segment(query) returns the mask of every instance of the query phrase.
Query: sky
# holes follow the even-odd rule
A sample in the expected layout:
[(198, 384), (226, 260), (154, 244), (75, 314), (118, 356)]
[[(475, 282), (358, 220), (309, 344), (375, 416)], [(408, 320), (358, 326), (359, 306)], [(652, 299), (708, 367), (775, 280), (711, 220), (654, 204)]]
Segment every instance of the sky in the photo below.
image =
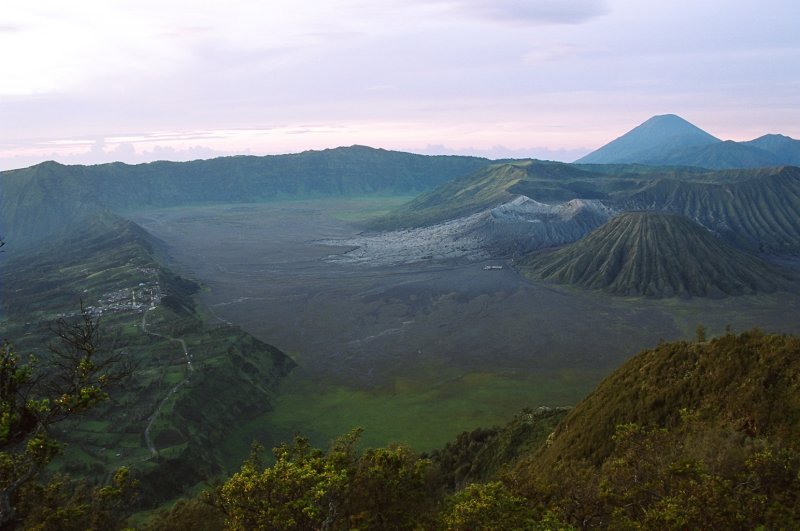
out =
[(675, 113), (722, 139), (747, 140), (772, 132), (800, 138), (800, 3), (796, 0), (412, 0), (71, 0), (4, 0), (0, 15), (0, 171), (52, 160), (68, 164), (186, 160), (234, 154), (280, 154), (358, 144), (426, 154), (465, 154), (572, 161), (614, 139), (655, 114)]

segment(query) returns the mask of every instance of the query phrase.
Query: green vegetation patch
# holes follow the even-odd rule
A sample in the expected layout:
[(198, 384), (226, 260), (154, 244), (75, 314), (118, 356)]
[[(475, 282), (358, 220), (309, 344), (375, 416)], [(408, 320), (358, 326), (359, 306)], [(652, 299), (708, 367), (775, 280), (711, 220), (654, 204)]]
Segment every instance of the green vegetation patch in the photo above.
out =
[(315, 443), (322, 445), (355, 426), (364, 427), (362, 444), (366, 446), (381, 446), (392, 442), (405, 443), (419, 450), (428, 450), (439, 447), (462, 431), (479, 426), (494, 426), (505, 422), (523, 407), (544, 405), (559, 406), (574, 404), (599, 380), (600, 375), (568, 372), (537, 376), (504, 375), (483, 372), (466, 374), (429, 386), (405, 379), (396, 380), (395, 389), (371, 391), (340, 386), (323, 386), (291, 376), (282, 386), (283, 391), (275, 401), (275, 410), (239, 428), (231, 440), (238, 456), (246, 448), (254, 434), (262, 434), (262, 442), (268, 445), (291, 439), (294, 433), (308, 434)]
[[(664, 343), (633, 358), (572, 410), (524, 410), (503, 427), (465, 432), (439, 450), (421, 455), (402, 445), (363, 450), (357, 447), (358, 430), (333, 440), (326, 451), (314, 448), (306, 437), (276, 447), (268, 463), (255, 451), (235, 475), (204, 496), (231, 528), (307, 529), (330, 524), (333, 529), (489, 529), (797, 529), (800, 524), (800, 441), (799, 338), (752, 331), (707, 340), (699, 328), (696, 342)], [(171, 512), (171, 520), (193, 521), (205, 511), (189, 502)], [(466, 384), (479, 385), (484, 376), (478, 375)]]
[(348, 198), (343, 209), (332, 212), (331, 216), (337, 220), (354, 223), (363, 223), (381, 217), (385, 216), (401, 205), (413, 200), (416, 196), (410, 195), (401, 195), (397, 196), (388, 196), (353, 198)]

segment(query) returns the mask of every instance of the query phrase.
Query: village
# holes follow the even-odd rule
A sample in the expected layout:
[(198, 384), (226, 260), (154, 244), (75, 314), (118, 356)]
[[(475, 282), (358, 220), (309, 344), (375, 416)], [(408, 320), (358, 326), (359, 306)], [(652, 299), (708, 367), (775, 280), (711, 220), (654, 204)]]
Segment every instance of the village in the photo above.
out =
[(141, 282), (136, 286), (123, 288), (108, 292), (100, 296), (97, 304), (87, 306), (86, 310), (92, 315), (98, 317), (109, 312), (114, 313), (128, 311), (140, 312), (158, 307), (163, 296), (158, 279), (158, 272), (156, 268), (141, 267), (136, 269), (147, 276), (148, 280)]

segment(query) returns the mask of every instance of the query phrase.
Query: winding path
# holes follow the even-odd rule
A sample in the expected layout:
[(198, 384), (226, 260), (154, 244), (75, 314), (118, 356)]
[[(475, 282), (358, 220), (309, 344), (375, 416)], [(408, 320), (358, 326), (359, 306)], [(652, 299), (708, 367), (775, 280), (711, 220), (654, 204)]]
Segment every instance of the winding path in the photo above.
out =
[(151, 306), (144, 311), (142, 316), (141, 327), (142, 331), (146, 334), (170, 340), (178, 343), (181, 345), (186, 361), (188, 369), (186, 378), (185, 378), (172, 387), (164, 398), (158, 405), (149, 420), (144, 432), (145, 442), (153, 457), (157, 456), (158, 452), (153, 443), (150, 434), (151, 429), (155, 421), (158, 417), (162, 409), (170, 398), (185, 384), (189, 382), (189, 378), (188, 374), (195, 370), (192, 364), (191, 358), (184, 340), (179, 338), (174, 338), (170, 336), (148, 331), (146, 327), (146, 320), (147, 312), (155, 308)]

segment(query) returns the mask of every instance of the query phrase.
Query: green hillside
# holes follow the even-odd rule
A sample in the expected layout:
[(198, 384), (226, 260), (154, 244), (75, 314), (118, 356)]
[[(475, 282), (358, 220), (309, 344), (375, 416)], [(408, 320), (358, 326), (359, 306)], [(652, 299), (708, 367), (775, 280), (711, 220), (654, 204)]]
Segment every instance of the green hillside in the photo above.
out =
[(49, 236), (66, 237), (70, 231), (79, 230), (78, 224), (103, 211), (103, 206), (99, 201), (96, 194), (97, 190), (90, 186), (85, 186), (82, 176), (83, 167), (65, 166), (52, 162), (47, 162), (32, 167), (19, 170), (0, 172), (0, 233), (12, 248), (21, 249), (36, 241), (40, 241)]
[(517, 493), (550, 507), (573, 525), (606, 528), (747, 528), (790, 529), (800, 525), (800, 396), (800, 339), (791, 336), (767, 335), (756, 330), (737, 335), (731, 334), (707, 341), (666, 343), (637, 355), (607, 378), (566, 416), (544, 446), (521, 461), (507, 479)]
[(65, 237), (79, 223), (100, 211), (109, 210), (119, 214), (148, 208), (217, 203), (255, 202), (282, 199), (364, 195), (368, 194), (407, 195), (428, 190), (456, 177), (470, 173), (489, 163), (487, 159), (457, 156), (427, 156), (355, 146), (321, 151), (309, 151), (297, 154), (259, 157), (239, 156), (189, 162), (157, 162), (132, 166), (120, 163), (91, 166), (69, 166), (48, 162), (24, 169), (0, 172), (0, 234), (20, 248), (48, 237)]
[(618, 216), (578, 241), (559, 250), (534, 254), (521, 261), (521, 266), (528, 275), (560, 283), (567, 283), (590, 289), (599, 289), (619, 295), (657, 297), (716, 297), (774, 291), (787, 284), (785, 279), (780, 273), (756, 258), (721, 242), (704, 228), (679, 215), (645, 212), (630, 212)]
[(12, 341), (17, 352), (36, 355), (48, 368), (53, 360), (47, 347), (53, 340), (52, 323), (59, 317), (73, 320), (82, 305), (98, 319), (102, 328), (101, 349), (118, 355), (137, 368), (128, 381), (113, 391), (111, 399), (83, 418), (59, 424), (56, 437), (68, 444), (64, 455), (53, 464), (54, 469), (100, 482), (119, 466), (129, 466), (143, 486), (140, 503), (154, 506), (187, 491), (198, 483), (225, 472), (231, 456), (221, 450), (231, 435), (231, 427), (271, 410), (277, 386), (296, 364), (286, 354), (232, 326), (206, 327), (192, 297), (201, 287), (163, 266), (163, 244), (134, 223), (110, 214), (101, 214), (88, 219), (69, 239), (19, 257), (12, 246), (4, 255), (0, 275), (0, 336)]
[(193, 500), (179, 504), (152, 521), (153, 529), (171, 529), (178, 523), (212, 521), (230, 528), (310, 529), (327, 525), (334, 529), (538, 529), (796, 529), (800, 521), (800, 337), (768, 335), (756, 330), (707, 340), (701, 327), (696, 342), (662, 343), (635, 356), (603, 381), (594, 392), (571, 409), (524, 411), (502, 427), (468, 431), (428, 457), (403, 446), (361, 450), (355, 447), (358, 431), (335, 440), (327, 451), (313, 449), (303, 437), (274, 449), (275, 463), (267, 466), (254, 455), (234, 476), (205, 496), (212, 506)]
[(593, 393), (575, 407), (556, 430), (548, 447), (537, 453), (540, 467), (546, 462), (568, 459), (587, 460), (597, 465), (611, 454), (614, 444), (612, 437), (617, 426), (632, 423), (650, 427), (675, 428), (682, 422), (683, 411), (691, 411), (700, 421), (726, 428), (750, 437), (772, 437), (787, 444), (796, 445), (800, 438), (800, 339), (789, 336), (767, 335), (756, 330), (739, 335), (729, 334), (709, 341), (666, 343), (638, 354), (604, 380)]

